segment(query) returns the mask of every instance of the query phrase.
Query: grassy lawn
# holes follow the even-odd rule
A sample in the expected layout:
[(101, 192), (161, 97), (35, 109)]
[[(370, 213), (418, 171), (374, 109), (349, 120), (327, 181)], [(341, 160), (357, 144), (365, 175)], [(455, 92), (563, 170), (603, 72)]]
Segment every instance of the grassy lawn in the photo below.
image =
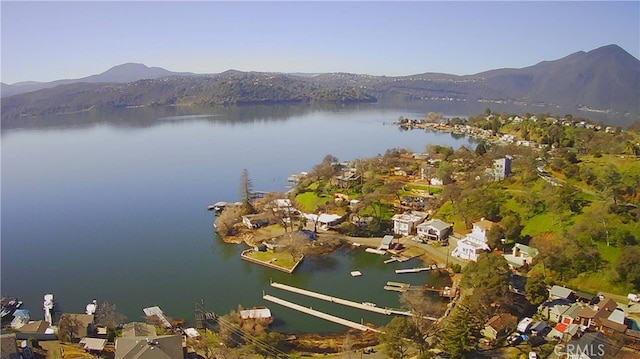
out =
[[(535, 216), (529, 219), (524, 227), (522, 231), (522, 235), (529, 235), (533, 236), (538, 235), (549, 232), (558, 232), (561, 228), (559, 224), (554, 224), (553, 218), (553, 214), (549, 213), (544, 213)], [(558, 222), (558, 220), (555, 221)]]
[(427, 252), (423, 249), (418, 247), (414, 247), (412, 246), (401, 252), (402, 257), (412, 258), (420, 256), (426, 253)]
[(613, 281), (615, 275), (609, 268), (598, 272), (592, 272), (582, 273), (577, 277), (571, 280), (567, 283), (569, 287), (579, 288), (586, 291), (596, 292), (600, 291), (625, 296), (629, 293), (634, 292), (633, 286), (629, 283), (618, 283)]
[(261, 252), (251, 251), (246, 254), (246, 256), (260, 261), (269, 263), (273, 265), (291, 270), (295, 265), (296, 263), (293, 259), (290, 253), (284, 252), (275, 252), (271, 251)]
[(396, 213), (393, 205), (382, 203), (372, 203), (372, 204), (364, 208), (360, 213), (365, 216), (369, 215), (370, 216), (377, 216), (379, 213), (382, 220), (390, 220)]
[(296, 201), (302, 206), (304, 211), (308, 213), (315, 213), (318, 206), (326, 203), (332, 200), (331, 196), (325, 195), (319, 196), (314, 192), (304, 192), (296, 196)]

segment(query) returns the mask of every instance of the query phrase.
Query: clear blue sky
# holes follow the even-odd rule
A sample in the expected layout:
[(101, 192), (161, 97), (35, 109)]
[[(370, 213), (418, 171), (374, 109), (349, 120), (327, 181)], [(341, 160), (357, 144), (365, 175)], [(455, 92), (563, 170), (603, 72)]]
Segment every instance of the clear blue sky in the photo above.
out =
[(177, 71), (215, 73), (227, 70), (290, 72), (346, 72), (379, 75), (407, 75), (428, 72), (439, 72), (463, 75), (504, 67), (520, 68), (563, 57), (577, 51), (587, 51), (609, 44), (617, 44), (635, 57), (640, 59), (640, 2), (486, 2), (482, 1), (456, 2), (417, 1), (411, 2), (79, 2), (17, 2), (1, 1), (1, 81), (7, 83), (30, 80), (41, 81), (82, 77), (102, 72), (113, 66), (128, 62), (136, 62)]

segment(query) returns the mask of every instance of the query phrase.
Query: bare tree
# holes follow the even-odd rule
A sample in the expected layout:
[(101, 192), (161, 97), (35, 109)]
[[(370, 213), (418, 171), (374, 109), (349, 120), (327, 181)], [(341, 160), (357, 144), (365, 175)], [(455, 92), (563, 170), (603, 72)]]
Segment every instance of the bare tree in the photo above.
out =
[(110, 329), (115, 329), (118, 324), (122, 323), (126, 320), (126, 316), (118, 312), (115, 304), (111, 304), (106, 301), (100, 303), (97, 307), (95, 314), (95, 320), (96, 324), (105, 326)]
[(65, 342), (69, 342), (73, 339), (75, 334), (80, 332), (82, 327), (82, 323), (75, 317), (65, 312), (60, 318), (58, 325), (58, 335), (59, 339)]
[(288, 239), (288, 243), (286, 245), (287, 250), (290, 254), (294, 262), (300, 259), (301, 255), (302, 257), (308, 249), (308, 244), (309, 240), (304, 233), (297, 231), (299, 232), (288, 233), (287, 235)]
[(217, 218), (215, 222), (215, 226), (218, 233), (224, 236), (230, 236), (236, 234), (236, 230), (234, 226), (239, 220), (241, 213), (241, 209), (237, 206), (227, 206)]

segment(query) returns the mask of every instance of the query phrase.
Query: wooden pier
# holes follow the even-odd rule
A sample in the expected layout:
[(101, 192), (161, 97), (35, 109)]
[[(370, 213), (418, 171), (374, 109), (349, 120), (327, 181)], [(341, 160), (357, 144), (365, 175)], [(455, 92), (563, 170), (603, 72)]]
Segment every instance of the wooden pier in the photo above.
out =
[(156, 316), (165, 328), (171, 328), (172, 326), (171, 324), (162, 311), (158, 306), (156, 306), (152, 307), (144, 308), (143, 311), (147, 316), (152, 317), (152, 316)]
[(269, 295), (263, 295), (263, 299), (298, 311), (307, 314), (326, 320), (349, 327), (363, 331), (372, 331), (378, 333), (384, 333), (377, 329), (373, 328), (335, 316), (309, 308)]
[(271, 285), (272, 287), (311, 297), (314, 298), (359, 309), (386, 315), (399, 315), (412, 316), (411, 312), (373, 306), (374, 303), (366, 302), (367, 304), (329, 296), (324, 294), (314, 292), (280, 283), (272, 282)]

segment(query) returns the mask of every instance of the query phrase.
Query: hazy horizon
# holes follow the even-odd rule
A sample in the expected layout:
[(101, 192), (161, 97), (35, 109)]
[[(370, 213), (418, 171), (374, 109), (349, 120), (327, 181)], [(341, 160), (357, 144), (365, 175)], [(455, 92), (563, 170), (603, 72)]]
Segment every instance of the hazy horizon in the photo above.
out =
[(402, 76), (431, 72), (458, 75), (468, 75), (501, 68), (522, 68), (544, 61), (555, 60), (579, 51), (587, 51), (615, 43), (636, 58), (640, 58), (640, 2), (504, 2), (462, 1), (444, 2), (428, 1), (406, 2), (173, 2), (26, 2), (1, 1), (2, 32), (1, 81), (8, 84), (27, 81), (46, 82), (63, 79), (75, 79), (98, 74), (123, 63), (142, 63), (150, 67), (159, 67), (175, 72), (218, 73), (229, 70), (294, 73), (348, 72), (373, 75)]

